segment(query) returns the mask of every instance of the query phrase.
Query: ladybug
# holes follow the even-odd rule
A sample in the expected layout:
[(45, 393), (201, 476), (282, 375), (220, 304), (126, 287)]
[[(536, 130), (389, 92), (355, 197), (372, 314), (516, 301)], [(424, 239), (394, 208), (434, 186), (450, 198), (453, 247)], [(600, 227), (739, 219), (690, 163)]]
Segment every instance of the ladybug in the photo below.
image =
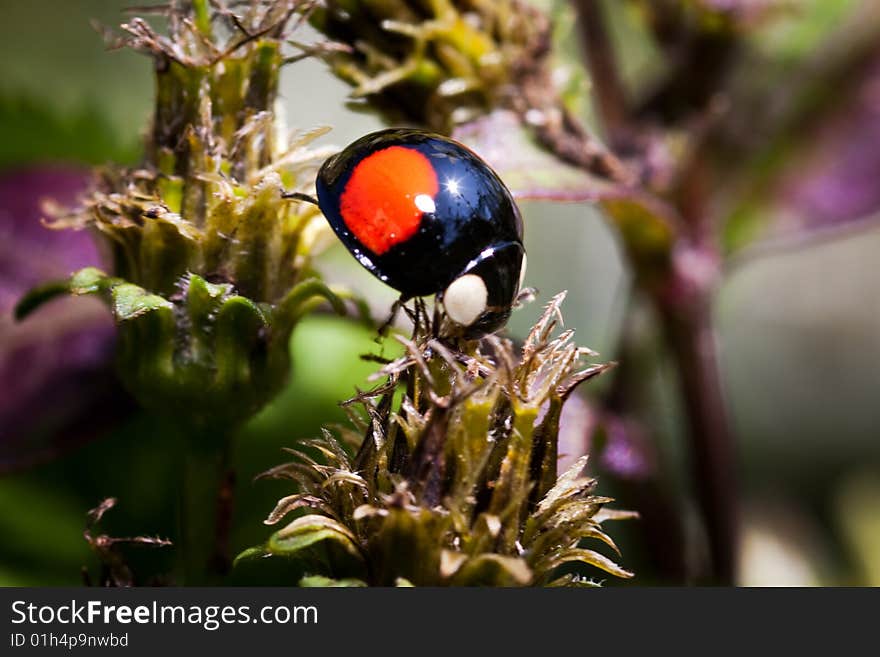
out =
[(519, 293), (525, 268), (522, 218), (511, 194), (490, 166), (467, 147), (451, 139), (418, 129), (386, 129), (363, 136), (322, 164), (316, 179), (318, 204), (337, 236), (363, 267), (401, 293), (401, 302), (417, 296), (437, 295), (448, 318), (457, 325), (462, 336), (472, 338), (496, 331), (506, 323)]

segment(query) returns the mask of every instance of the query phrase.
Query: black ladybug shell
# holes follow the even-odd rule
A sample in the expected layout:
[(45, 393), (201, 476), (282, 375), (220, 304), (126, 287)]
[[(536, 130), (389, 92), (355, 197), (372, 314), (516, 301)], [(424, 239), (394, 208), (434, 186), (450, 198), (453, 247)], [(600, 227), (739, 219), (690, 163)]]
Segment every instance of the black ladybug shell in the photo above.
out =
[(507, 317), (518, 290), (523, 253), (523, 228), (521, 216), (509, 191), (490, 167), (467, 147), (439, 135), (415, 129), (389, 129), (373, 133), (359, 139), (324, 163), (318, 174), (316, 186), (320, 207), (340, 240), (367, 270), (408, 298), (440, 293), (454, 280), (468, 271), (481, 275), (487, 286), (490, 309)]

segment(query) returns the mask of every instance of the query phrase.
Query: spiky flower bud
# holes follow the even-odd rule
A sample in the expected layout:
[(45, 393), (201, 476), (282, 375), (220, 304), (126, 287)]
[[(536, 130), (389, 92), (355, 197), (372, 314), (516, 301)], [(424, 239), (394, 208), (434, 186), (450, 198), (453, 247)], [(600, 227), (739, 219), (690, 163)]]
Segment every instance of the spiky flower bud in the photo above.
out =
[(314, 10), (311, 21), (316, 28), (343, 47), (324, 49), (323, 54), (336, 74), (355, 86), (353, 97), (366, 97), (393, 118), (426, 124), (439, 131), (448, 133), (453, 125), (466, 121), (496, 106), (513, 104), (520, 93), (522, 78), (541, 67), (548, 57), (550, 26), (545, 16), (520, 0), (497, 0), (490, 2), (478, 0), (328, 0)]
[[(340, 430), (338, 437), (328, 432), (294, 453), (298, 460), (272, 469), (266, 476), (292, 479), (300, 490), (280, 501), (265, 522), (273, 525), (292, 512), (308, 510), (271, 536), (265, 544), (241, 554), (238, 563), (265, 564), (265, 556), (292, 564), (304, 584), (326, 585), (338, 580), (350, 585), (564, 585), (590, 583), (594, 580), (574, 573), (561, 574), (558, 566), (578, 562), (624, 578), (632, 575), (608, 557), (580, 542), (597, 541), (617, 551), (601, 522), (633, 515), (603, 508), (611, 499), (595, 495), (596, 481), (584, 474), (586, 456), (557, 478), (557, 446), (562, 405), (579, 384), (605, 371), (608, 365), (580, 365), (593, 352), (573, 345), (571, 329), (553, 338), (563, 294), (553, 299), (517, 354), (511, 342), (490, 336), (480, 343), (464, 343), (463, 352), (434, 338), (425, 313), (417, 307), (415, 339), (405, 342), (406, 354), (379, 371), (387, 380), (377, 388), (350, 401), (349, 406), (364, 405), (366, 420), (352, 413), (360, 431)], [(353, 458), (343, 445), (347, 441), (357, 450)]]
[(53, 210), (55, 228), (91, 229), (104, 241), (112, 261), (112, 275), (93, 269), (82, 270), (67, 283), (38, 290), (19, 307), (22, 315), (52, 293), (101, 294), (112, 308), (119, 330), (118, 365), (123, 380), (144, 406), (180, 414), (200, 424), (234, 424), (250, 416), (279, 390), (289, 369), (288, 339), (295, 322), (322, 296), (342, 312), (342, 301), (317, 278), (309, 263), (330, 233), (315, 206), (283, 197), (284, 191), (310, 191), (318, 164), (329, 154), (306, 147), (321, 131), (298, 134), (288, 144), (276, 108), (282, 42), (304, 1), (251, 2), (237, 15), (227, 10), (210, 10), (205, 0), (157, 9), (168, 19), (168, 36), (161, 35), (139, 17), (122, 26), (125, 35), (113, 38), (113, 45), (131, 47), (152, 57), (155, 65), (156, 102), (143, 165), (133, 169), (114, 167), (100, 172), (96, 188), (76, 210)]
[(566, 106), (554, 80), (552, 53), (552, 23), (545, 13), (523, 0), (324, 0), (311, 12), (311, 24), (334, 42), (301, 48), (324, 58), (336, 75), (353, 86), (352, 98), (380, 111), (389, 121), (423, 125), (442, 133), (463, 136), (468, 132), (456, 132), (484, 115), (517, 116), (517, 127), (524, 126), (537, 142), (563, 160), (621, 184), (632, 185), (633, 173), (582, 126)]

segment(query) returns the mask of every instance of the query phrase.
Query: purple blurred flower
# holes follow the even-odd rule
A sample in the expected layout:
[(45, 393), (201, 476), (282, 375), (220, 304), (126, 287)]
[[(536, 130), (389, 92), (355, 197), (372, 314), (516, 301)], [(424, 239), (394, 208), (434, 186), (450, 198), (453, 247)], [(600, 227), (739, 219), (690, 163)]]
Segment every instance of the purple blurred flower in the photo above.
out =
[(602, 468), (622, 479), (640, 480), (649, 478), (655, 475), (657, 469), (656, 458), (652, 446), (649, 442), (644, 430), (637, 422), (619, 417), (606, 417), (603, 426), (606, 436), (606, 441), (601, 456), (601, 462)]
[(65, 168), (39, 168), (23, 171), (6, 173), (0, 177), (0, 311), (6, 314), (27, 290), (48, 280), (64, 277), (80, 267), (97, 264), (98, 254), (92, 238), (84, 232), (54, 231), (48, 229), (42, 224), (41, 201), (50, 197), (61, 204), (75, 201), (77, 194), (86, 188), (89, 178), (88, 174), (80, 170)]
[(854, 91), (827, 122), (812, 137), (810, 151), (783, 186), (782, 195), (783, 201), (804, 226), (811, 229), (834, 226), (867, 218), (880, 211), (880, 104), (880, 56), (865, 67), (865, 74), (856, 84)]
[(791, 7), (787, 5), (787, 0), (699, 0), (704, 9), (724, 15), (744, 25), (755, 22), (779, 12), (790, 11)]
[(644, 480), (656, 476), (657, 462), (655, 450), (643, 428), (637, 422), (606, 412), (599, 412), (579, 395), (573, 395), (565, 402), (560, 419), (558, 468), (560, 472), (567, 469), (584, 454), (590, 454), (593, 469), (599, 473), (606, 472), (617, 478), (625, 480)]
[(596, 414), (589, 404), (579, 394), (573, 394), (568, 398), (563, 407), (560, 418), (558, 440), (558, 450), (559, 456), (557, 468), (559, 472), (565, 472), (581, 457), (590, 453), (591, 437), (596, 427)]
[(47, 196), (61, 203), (72, 203), (89, 182), (88, 173), (70, 168), (39, 168), (0, 175), (0, 472), (14, 470), (54, 456), (96, 435), (133, 407), (117, 382), (111, 367), (114, 331), (112, 319), (105, 306), (95, 299), (62, 298), (46, 306), (19, 323), (11, 316), (16, 302), (33, 286), (68, 277), (75, 269), (99, 263), (99, 254), (89, 234), (82, 232), (48, 230), (41, 222), (40, 204)]

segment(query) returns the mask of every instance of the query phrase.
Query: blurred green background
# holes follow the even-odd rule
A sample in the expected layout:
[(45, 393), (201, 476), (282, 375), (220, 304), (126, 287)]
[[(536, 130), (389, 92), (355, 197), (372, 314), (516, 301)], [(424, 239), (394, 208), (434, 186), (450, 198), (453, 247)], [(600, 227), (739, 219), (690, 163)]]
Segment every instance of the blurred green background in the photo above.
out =
[[(715, 311), (724, 382), (736, 432), (745, 527), (742, 584), (880, 584), (880, 266), (880, 224), (875, 227), (732, 264), (718, 295)], [(152, 82), (149, 59), (127, 51), (107, 52), (89, 20), (117, 25), (128, 2), (117, 0), (44, 1), (0, 0), (0, 173), (52, 163), (88, 165), (111, 161), (134, 163), (138, 159), (140, 134), (151, 112)], [(78, 584), (81, 565), (95, 564), (82, 537), (86, 511), (107, 496), (119, 496), (119, 508), (108, 515), (106, 525), (113, 534), (161, 534), (174, 510), (173, 465), (167, 461), (175, 429), (139, 415), (118, 430), (54, 462), (0, 478), (0, 585)], [(249, 425), (235, 447), (239, 472), (233, 543), (235, 552), (266, 538), (261, 522), (278, 498), (290, 492), (283, 482), (251, 481), (254, 475), (284, 460), (280, 448), (317, 433), (321, 425), (345, 418), (336, 402), (351, 396), (375, 367), (358, 356), (377, 349), (370, 333), (343, 321), (321, 317), (309, 320), (293, 335), (294, 376), (287, 391)], [(540, 290), (538, 301), (515, 313), (510, 330), (520, 336), (553, 293), (567, 288), (566, 325), (577, 329), (578, 341), (599, 351), (604, 359), (613, 359), (630, 279), (613, 234), (596, 211), (584, 205), (523, 203), (529, 269), (526, 282)], [(346, 87), (314, 60), (287, 67), (281, 83), (289, 127), (334, 126), (321, 143), (341, 145), (381, 125), (377, 118), (345, 109)], [(664, 458), (686, 509), (693, 507), (667, 363), (656, 361), (644, 375), (656, 380), (652, 411)], [(396, 296), (359, 268), (342, 248), (335, 247), (317, 263), (331, 281), (343, 281), (381, 304)], [(789, 29), (806, 41), (832, 26), (834, 11)], [(611, 533), (623, 536), (623, 563), (638, 573), (639, 547), (619, 525)], [(631, 68), (634, 77), (651, 57), (634, 46)], [(163, 559), (158, 553), (134, 558)]]

